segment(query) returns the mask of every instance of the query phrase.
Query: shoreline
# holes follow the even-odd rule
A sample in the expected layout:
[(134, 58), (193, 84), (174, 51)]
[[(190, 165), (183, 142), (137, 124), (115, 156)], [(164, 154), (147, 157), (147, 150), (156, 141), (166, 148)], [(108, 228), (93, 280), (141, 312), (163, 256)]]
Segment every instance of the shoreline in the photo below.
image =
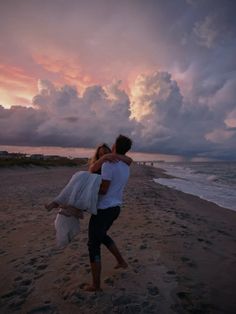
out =
[[(183, 180), (187, 180), (188, 182), (188, 179), (169, 174), (170, 173), (164, 173), (164, 175), (162, 175), (163, 173), (162, 171), (167, 172), (167, 170), (158, 167), (159, 170), (162, 170), (158, 179), (156, 180), (160, 179), (160, 182), (153, 180), (157, 183), (168, 187), (171, 189), (173, 189), (190, 195), (199, 197), (199, 198), (209, 202), (211, 202), (220, 207), (231, 210), (235, 212), (236, 212), (236, 208), (234, 202), (233, 204), (232, 199), (230, 203), (227, 202), (229, 199), (226, 200), (227, 205), (225, 205), (221, 203), (226, 201), (224, 199), (222, 202), (222, 199), (218, 201), (212, 198), (212, 196), (200, 195), (198, 189), (198, 193), (193, 192), (191, 191), (187, 191), (188, 189), (186, 191), (186, 185), (183, 189), (169, 185), (168, 180), (166, 182), (165, 179), (172, 179)], [(163, 183), (161, 179), (164, 179), (164, 181)], [(189, 181), (190, 186), (191, 185), (191, 181)], [(217, 195), (217, 190), (215, 190), (215, 191)], [(171, 180), (170, 181), (170, 183), (172, 183)]]
[(129, 264), (128, 270), (113, 270), (115, 262), (106, 250), (102, 248), (102, 282), (103, 294), (89, 294), (80, 289), (71, 297), (64, 300), (62, 293), (75, 279), (79, 285), (90, 281), (90, 271), (87, 247), (87, 227), (89, 215), (81, 222), (81, 234), (64, 250), (56, 250), (55, 245), (54, 222), (56, 211), (48, 213), (42, 205), (56, 195), (69, 179), (73, 173), (84, 168), (67, 168), (63, 167), (47, 169), (35, 168), (27, 169), (5, 170), (0, 173), (1, 187), (0, 186), (1, 240), (0, 254), (1, 262), (0, 295), (0, 308), (3, 313), (62, 313), (170, 313), (223, 313), (236, 313), (236, 302), (234, 297), (236, 285), (236, 256), (235, 252), (236, 236), (236, 214), (233, 210), (224, 208), (193, 195), (169, 188), (153, 181), (155, 177), (165, 175), (161, 169), (133, 164), (131, 168), (131, 176), (126, 189), (121, 215), (109, 231)]

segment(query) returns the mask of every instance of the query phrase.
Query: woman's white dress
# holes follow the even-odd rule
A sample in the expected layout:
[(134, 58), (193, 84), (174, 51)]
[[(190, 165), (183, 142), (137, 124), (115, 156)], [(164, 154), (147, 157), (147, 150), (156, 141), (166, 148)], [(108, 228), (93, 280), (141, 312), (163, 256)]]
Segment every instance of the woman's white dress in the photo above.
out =
[[(54, 201), (60, 205), (69, 205), (88, 212), (95, 215), (97, 214), (97, 206), (98, 194), (101, 182), (101, 175), (88, 172), (89, 171), (77, 171), (72, 177), (68, 183), (54, 200)], [(59, 212), (56, 217), (55, 222), (56, 236), (57, 242), (57, 246), (61, 248), (66, 246), (71, 241), (73, 237), (79, 233), (80, 229), (80, 222), (78, 218), (72, 216), (68, 217), (63, 215)]]

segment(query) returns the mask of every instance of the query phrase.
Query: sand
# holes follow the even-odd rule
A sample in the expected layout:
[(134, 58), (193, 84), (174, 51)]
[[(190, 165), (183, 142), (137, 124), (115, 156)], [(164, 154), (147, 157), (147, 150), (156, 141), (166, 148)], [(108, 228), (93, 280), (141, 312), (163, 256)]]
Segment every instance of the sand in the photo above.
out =
[[(194, 196), (183, 193), (155, 183), (152, 178), (166, 176), (160, 169), (134, 164), (131, 168), (131, 176), (124, 195), (124, 203), (121, 214), (112, 227), (110, 233), (116, 242), (129, 266), (126, 270), (114, 270), (115, 261), (106, 249), (102, 248), (102, 284), (103, 292), (97, 293), (85, 292), (81, 287), (91, 279), (87, 246), (87, 230), (89, 213), (81, 223), (81, 232), (65, 250), (58, 250), (55, 246), (55, 233), (53, 225), (57, 210), (49, 213), (42, 206), (56, 195), (78, 168), (20, 168), (0, 170), (0, 213), (1, 217), (0, 248), (0, 313), (97, 313), (184, 313), (217, 313), (221, 314), (236, 313), (236, 212), (228, 210)], [(71, 296), (65, 296), (69, 286), (76, 282), (78, 286), (76, 293)]]

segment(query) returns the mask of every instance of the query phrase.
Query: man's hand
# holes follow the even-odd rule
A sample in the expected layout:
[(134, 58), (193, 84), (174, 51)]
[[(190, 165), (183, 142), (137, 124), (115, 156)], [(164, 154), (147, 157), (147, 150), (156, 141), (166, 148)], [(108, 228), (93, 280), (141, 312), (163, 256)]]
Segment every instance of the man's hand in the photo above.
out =
[(107, 180), (102, 180), (99, 191), (99, 194), (105, 195), (107, 192), (109, 188), (110, 184), (111, 181)]

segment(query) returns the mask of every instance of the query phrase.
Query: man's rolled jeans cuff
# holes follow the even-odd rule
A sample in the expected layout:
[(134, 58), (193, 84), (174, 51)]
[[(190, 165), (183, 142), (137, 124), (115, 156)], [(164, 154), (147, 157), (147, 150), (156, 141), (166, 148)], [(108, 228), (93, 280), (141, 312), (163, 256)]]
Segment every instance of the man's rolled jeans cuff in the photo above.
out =
[(94, 256), (94, 262), (100, 262), (101, 261), (101, 257), (99, 255), (95, 255), (97, 256)]

